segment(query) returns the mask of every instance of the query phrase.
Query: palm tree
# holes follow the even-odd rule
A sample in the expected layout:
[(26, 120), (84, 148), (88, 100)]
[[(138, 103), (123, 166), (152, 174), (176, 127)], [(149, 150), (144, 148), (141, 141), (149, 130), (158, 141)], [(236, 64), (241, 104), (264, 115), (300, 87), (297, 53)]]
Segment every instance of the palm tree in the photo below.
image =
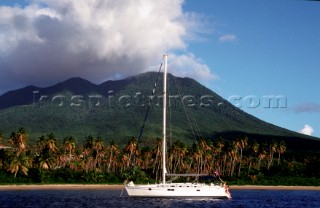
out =
[(69, 158), (67, 160), (70, 165), (70, 163), (72, 155), (72, 151), (74, 151), (75, 147), (75, 138), (71, 136), (67, 137), (65, 137), (63, 141), (63, 146), (66, 152), (67, 150), (69, 154)]
[(18, 128), (20, 129), (16, 132), (12, 132), (9, 138), (9, 144), (15, 147), (16, 149), (16, 154), (19, 155), (21, 153), (25, 151), (26, 147), (26, 141), (28, 137), (26, 132), (25, 129), (21, 128)]
[(104, 152), (102, 151), (104, 147), (103, 143), (103, 139), (101, 137), (97, 137), (96, 139), (91, 135), (90, 135), (86, 137), (86, 142), (84, 146), (83, 153), (82, 151), (83, 156), (83, 160), (84, 164), (82, 165), (86, 168), (85, 169), (87, 173), (89, 170), (98, 170), (97, 168), (101, 169), (101, 164), (103, 160)]
[(256, 155), (259, 151), (259, 144), (255, 139), (250, 146), (250, 149), (253, 156), (250, 156), (248, 171), (248, 175), (250, 172), (251, 168), (254, 157), (256, 157)]
[(6, 156), (4, 149), (6, 147), (3, 147), (3, 135), (1, 131), (0, 132), (0, 168), (2, 167), (4, 160)]
[(3, 143), (3, 135), (1, 131), (0, 132), (0, 147)]
[(180, 168), (179, 172), (183, 172), (185, 170), (181, 170), (184, 168), (184, 158), (188, 152), (187, 147), (182, 141), (178, 140), (177, 140), (179, 148), (178, 146), (178, 163), (180, 167)]
[(194, 144), (192, 148), (192, 160), (190, 165), (189, 165), (190, 167), (194, 166), (193, 168), (194, 170), (192, 171), (198, 174), (201, 172), (200, 169), (201, 160), (200, 157), (201, 154), (199, 146), (200, 145)]
[(258, 142), (255, 140), (254, 140), (250, 146), (250, 149), (253, 155), (256, 155), (257, 154), (259, 150), (259, 146), (260, 146)]
[(224, 161), (221, 156), (221, 152), (222, 152), (225, 145), (225, 143), (222, 137), (220, 137), (216, 139), (214, 143), (214, 160), (217, 156), (218, 160), (218, 162), (216, 164), (217, 167), (214, 169), (218, 170), (218, 172), (222, 173), (223, 161)]
[(209, 161), (212, 161), (213, 156), (212, 155), (210, 152), (205, 152), (204, 159), (204, 166), (205, 164), (204, 168), (203, 173), (210, 174), (210, 172), (213, 172), (213, 168), (214, 168), (211, 162)]
[(29, 164), (30, 166), (29, 160), (25, 153), (26, 151), (26, 145), (27, 135), (26, 131), (22, 128), (21, 128), (16, 132), (12, 132), (9, 138), (9, 144), (13, 146), (15, 148), (10, 150), (8, 154), (9, 164), (7, 168), (7, 170), (14, 174), (14, 178), (15, 177), (19, 171), (26, 175), (27, 175)]
[(222, 175), (227, 175), (228, 169), (227, 170), (228, 166), (228, 158), (230, 150), (230, 143), (228, 142), (227, 144), (226, 142), (222, 149), (222, 154), (223, 158), (222, 156), (221, 167), (221, 171)]
[(238, 175), (240, 178), (241, 172), (242, 159), (243, 149), (247, 147), (248, 143), (248, 139), (245, 135), (245, 137), (239, 139), (237, 143), (238, 147), (240, 150), (240, 159), (239, 164)]
[(19, 151), (21, 151), (25, 150), (26, 146), (26, 142), (28, 137), (26, 132), (24, 128), (19, 128), (19, 129), (16, 135), (17, 137), (17, 139)]
[(148, 149), (145, 149), (142, 153), (141, 168), (141, 169), (148, 170), (150, 167), (152, 163), (153, 159), (152, 160), (153, 156), (153, 152), (148, 148)]
[(278, 145), (276, 141), (275, 140), (271, 140), (273, 141), (269, 144), (269, 153), (268, 157), (269, 155), (268, 166), (267, 165), (268, 171), (271, 166), (273, 161), (273, 156), (276, 151)]
[(47, 143), (46, 140), (45, 136), (41, 135), (43, 136), (39, 137), (39, 141), (37, 143), (38, 151), (41, 152), (42, 152), (44, 148), (45, 148)]
[(57, 167), (66, 167), (67, 161), (70, 168), (70, 159), (69, 155), (66, 154), (66, 151), (62, 151), (58, 153), (57, 158)]
[(86, 139), (84, 147), (82, 153), (83, 158), (82, 159), (82, 166), (86, 173), (90, 170), (94, 169), (95, 167), (95, 163), (94, 158), (96, 158), (95, 152), (94, 147), (95, 149), (95, 142), (96, 142), (95, 138), (91, 135), (90, 135), (86, 137)]
[(120, 171), (123, 172), (130, 166), (130, 162), (129, 158), (127, 154), (123, 154), (121, 158), (121, 164), (120, 164), (121, 166)]
[(135, 160), (135, 158), (131, 158), (136, 156), (137, 140), (136, 138), (132, 137), (128, 142), (128, 144), (126, 148), (125, 149), (127, 153), (128, 151), (128, 161), (127, 168), (129, 168), (130, 164), (131, 163), (132, 163), (131, 165), (133, 166), (135, 162), (136, 161), (132, 161), (132, 159)]
[(58, 150), (56, 142), (56, 138), (54, 134), (52, 133), (51, 133), (47, 135), (47, 139), (46, 141), (48, 150), (50, 151), (48, 152), (55, 153), (58, 151)]
[(280, 158), (281, 154), (283, 154), (286, 150), (286, 146), (284, 141), (282, 139), (278, 144), (276, 150), (277, 153), (278, 151), (278, 166), (280, 163)]
[[(153, 173), (160, 171), (161, 163), (162, 150), (161, 152), (162, 144), (162, 139), (159, 138), (159, 136), (156, 140), (156, 143), (153, 149), (154, 152), (156, 156), (153, 164)], [(169, 156), (169, 159), (171, 162), (170, 164), (172, 164), (172, 159), (173, 158)], [(168, 170), (171, 172), (171, 167), (169, 164), (169, 168)], [(157, 174), (155, 175), (157, 176)], [(157, 181), (157, 177), (156, 178)]]
[(97, 137), (97, 140), (96, 138), (94, 147), (95, 153), (95, 167), (98, 168), (96, 167), (100, 168), (101, 166), (101, 159), (104, 155), (102, 151), (104, 147), (103, 140), (101, 137)]
[(91, 135), (90, 135), (86, 137), (86, 141), (84, 147), (87, 149), (93, 150), (95, 142), (95, 140), (93, 136)]
[(28, 175), (29, 160), (27, 156), (23, 153), (22, 154), (14, 155), (13, 154), (8, 168), (6, 169), (15, 175), (14, 176), (16, 179), (16, 176), (19, 171), (23, 173), (24, 175)]
[(200, 166), (200, 170), (201, 172), (205, 172), (205, 166), (207, 162), (207, 160), (209, 157), (209, 155), (212, 149), (212, 145), (207, 141), (203, 139), (201, 139), (199, 143), (200, 151), (201, 154), (200, 155), (201, 161)]
[(115, 170), (115, 166), (117, 161), (117, 156), (119, 153), (120, 152), (118, 146), (114, 141), (115, 140), (112, 140), (107, 148), (108, 153), (107, 166), (107, 172), (110, 172), (112, 168), (114, 170)]
[(229, 154), (231, 163), (230, 174), (231, 178), (233, 176), (235, 167), (235, 163), (237, 159), (237, 155), (239, 144), (237, 141), (232, 141), (231, 145), (229, 147)]
[(265, 157), (266, 157), (267, 153), (264, 147), (261, 147), (258, 155), (259, 160), (258, 161), (258, 170), (260, 170), (261, 162)]
[(187, 152), (188, 152), (187, 149), (186, 145), (182, 141), (178, 140), (174, 142), (172, 146), (173, 162), (174, 160), (173, 169), (173, 173), (179, 172), (183, 171), (181, 170), (183, 167), (183, 159)]
[(40, 137), (38, 142), (37, 143), (38, 150), (37, 157), (37, 163), (41, 169), (45, 169), (45, 170), (49, 169), (53, 169), (57, 165), (57, 157), (58, 149), (56, 143), (56, 138), (54, 134), (52, 133), (51, 133), (47, 135), (47, 137), (42, 136)]
[(48, 154), (43, 154), (45, 155), (41, 155), (39, 159), (39, 166), (40, 168), (45, 170), (52, 169), (54, 169), (52, 168), (56, 165), (55, 164), (56, 161), (54, 157)]

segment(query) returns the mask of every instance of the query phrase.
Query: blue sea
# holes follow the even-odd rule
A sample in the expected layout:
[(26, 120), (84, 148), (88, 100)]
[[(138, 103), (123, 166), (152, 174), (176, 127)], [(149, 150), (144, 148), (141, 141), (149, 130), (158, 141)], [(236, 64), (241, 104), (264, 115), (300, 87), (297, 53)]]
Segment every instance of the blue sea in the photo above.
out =
[(78, 208), (87, 207), (89, 208), (102, 207), (106, 208), (111, 207), (128, 207), (132, 208), (137, 207), (141, 208), (158, 207), (172, 207), (176, 208), (195, 207), (241, 207), (245, 208), (270, 207), (283, 207), (288, 208), (295, 207), (299, 208), (306, 207), (310, 207), (315, 208), (320, 207), (320, 191), (302, 191), (256, 190), (231, 190), (232, 199), (216, 200), (218, 199), (176, 199), (154, 198), (131, 198), (126, 195), (124, 190), (121, 196), (121, 190), (24, 190), (18, 191), (0, 191), (0, 208), (26, 207), (35, 208), (40, 207), (51, 208)]

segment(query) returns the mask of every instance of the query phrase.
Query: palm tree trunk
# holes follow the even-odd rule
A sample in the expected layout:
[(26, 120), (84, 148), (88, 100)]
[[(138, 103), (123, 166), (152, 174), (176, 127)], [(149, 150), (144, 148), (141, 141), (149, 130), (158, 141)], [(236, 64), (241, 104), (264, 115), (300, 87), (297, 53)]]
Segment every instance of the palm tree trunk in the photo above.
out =
[(252, 160), (250, 160), (248, 171), (248, 174), (250, 174), (251, 166), (252, 164)]
[(111, 149), (109, 158), (109, 162), (107, 166), (107, 172), (110, 172), (110, 168), (112, 163), (113, 154), (113, 150)]
[(235, 166), (236, 158), (233, 158), (231, 169), (230, 177), (231, 176), (232, 177), (234, 173)]
[(258, 165), (258, 170), (260, 170), (261, 160), (261, 158), (259, 158)]
[(156, 154), (156, 157), (153, 168), (153, 174), (155, 172), (157, 163), (158, 163), (159, 157), (159, 149)]
[(268, 161), (268, 165), (267, 169), (269, 170), (272, 164), (273, 160), (273, 155), (270, 155), (270, 157)]
[(223, 171), (223, 175), (225, 175), (226, 169), (226, 165), (227, 155), (225, 154), (222, 166), (223, 169), (222, 173)]
[(238, 172), (238, 176), (239, 178), (241, 174), (241, 170), (242, 158), (242, 149), (240, 149), (240, 156), (239, 167)]

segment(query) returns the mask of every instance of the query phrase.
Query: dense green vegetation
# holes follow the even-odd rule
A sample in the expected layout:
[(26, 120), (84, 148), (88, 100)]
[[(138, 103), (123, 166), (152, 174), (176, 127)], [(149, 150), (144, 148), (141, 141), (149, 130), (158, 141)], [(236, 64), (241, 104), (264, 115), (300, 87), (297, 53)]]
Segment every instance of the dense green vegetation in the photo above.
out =
[[(122, 80), (110, 81), (97, 85), (79, 78), (74, 78), (47, 88), (40, 88), (32, 86), (6, 93), (0, 97), (0, 131), (7, 135), (14, 131), (22, 126), (29, 132), (29, 143), (34, 145), (39, 137), (53, 131), (58, 140), (73, 134), (79, 143), (84, 143), (87, 135), (112, 139), (120, 145), (124, 145), (133, 135), (138, 137), (145, 114), (149, 97), (158, 74), (151, 72), (127, 78)], [(168, 111), (170, 122), (168, 129), (176, 138), (180, 138), (189, 146), (200, 138), (213, 138), (221, 136), (228, 140), (236, 138), (240, 134), (246, 134), (263, 144), (273, 138), (286, 141), (288, 150), (318, 151), (320, 147), (319, 139), (296, 133), (273, 125), (260, 120), (246, 113), (228, 102), (215, 93), (190, 78), (179, 78), (168, 74), (169, 81), (170, 107)], [(162, 103), (162, 75), (160, 75), (157, 89), (151, 104), (151, 109), (146, 123), (146, 127), (143, 136), (143, 141), (148, 142), (161, 135)], [(267, 110), (267, 106), (258, 106)], [(271, 103), (269, 108), (275, 104)]]
[[(137, 183), (160, 181), (161, 171), (161, 152), (162, 140), (158, 138), (148, 144), (138, 144), (135, 138), (129, 139), (126, 145), (120, 146), (112, 140), (99, 137), (87, 136), (84, 143), (78, 143), (75, 137), (66, 137), (59, 141), (53, 133), (44, 136), (40, 136), (35, 144), (29, 144), (27, 132), (21, 128), (17, 131), (13, 132), (7, 137), (0, 133), (0, 184), (21, 184), (40, 183), (44, 184), (57, 183), (121, 183), (126, 180), (133, 180)], [(266, 143), (259, 143), (254, 140), (250, 140), (245, 136), (241, 135), (234, 140), (229, 141), (222, 138), (216, 138), (212, 141), (202, 139), (188, 147), (182, 140), (172, 140), (168, 145), (167, 170), (171, 173), (205, 173), (211, 175), (217, 170), (223, 179), (230, 184), (291, 185), (320, 185), (320, 160), (317, 154), (304, 154), (288, 153), (285, 142), (273, 140)], [(189, 177), (184, 180), (194, 180)]]

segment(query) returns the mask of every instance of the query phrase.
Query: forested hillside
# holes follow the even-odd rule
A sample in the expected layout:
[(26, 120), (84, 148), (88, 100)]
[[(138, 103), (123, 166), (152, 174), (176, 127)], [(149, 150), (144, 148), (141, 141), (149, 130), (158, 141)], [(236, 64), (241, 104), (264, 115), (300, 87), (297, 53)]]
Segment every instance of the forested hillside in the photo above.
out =
[[(88, 135), (98, 136), (107, 139), (111, 139), (124, 145), (130, 137), (138, 137), (149, 101), (151, 106), (142, 139), (145, 143), (162, 136), (162, 75), (154, 72), (149, 72), (121, 80), (109, 81), (97, 85), (80, 78), (73, 78), (46, 88), (42, 88), (31, 86), (3, 94), (0, 98), (0, 130), (6, 136), (22, 126), (29, 134), (29, 142), (35, 142), (41, 136), (54, 132), (58, 140), (71, 135), (83, 142)], [(179, 139), (191, 144), (201, 138), (212, 139), (222, 137), (229, 141), (245, 134), (251, 140), (255, 139), (262, 142), (274, 139), (286, 141), (288, 149), (315, 151), (320, 150), (318, 139), (287, 130), (265, 122), (254, 117), (237, 108), (221, 97), (192, 79), (176, 77), (169, 74), (169, 92), (170, 96), (168, 110), (168, 130), (173, 141)], [(149, 99), (152, 94), (152, 90), (158, 75), (159, 77), (156, 90), (152, 100)]]

